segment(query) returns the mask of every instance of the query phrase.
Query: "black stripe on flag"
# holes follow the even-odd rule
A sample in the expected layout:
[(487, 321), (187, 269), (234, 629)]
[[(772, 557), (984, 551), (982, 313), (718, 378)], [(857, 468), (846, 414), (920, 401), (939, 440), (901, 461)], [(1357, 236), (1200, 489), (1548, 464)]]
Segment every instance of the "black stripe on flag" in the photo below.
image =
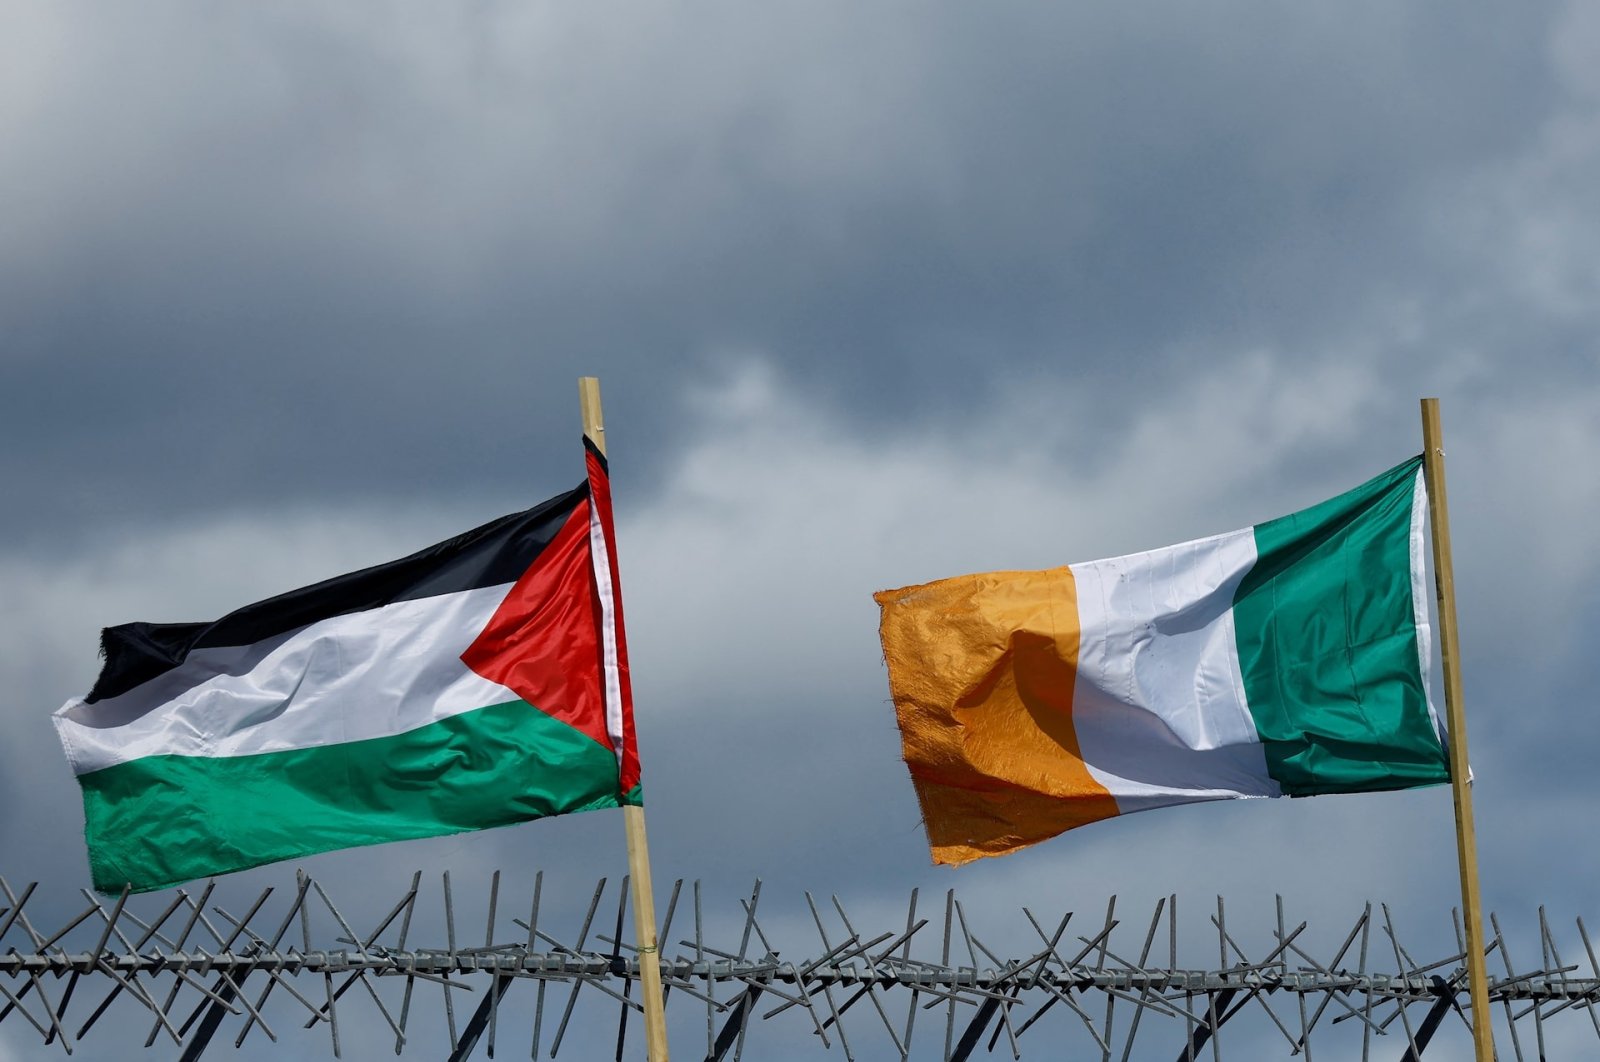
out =
[(250, 645), (323, 620), (395, 603), (515, 582), (537, 558), (573, 512), (590, 495), (587, 483), (525, 511), (505, 516), (406, 557), (333, 578), (246, 606), (210, 623), (130, 623), (103, 629), (101, 641), (103, 667), (86, 703), (118, 696), (182, 664), (192, 650)]

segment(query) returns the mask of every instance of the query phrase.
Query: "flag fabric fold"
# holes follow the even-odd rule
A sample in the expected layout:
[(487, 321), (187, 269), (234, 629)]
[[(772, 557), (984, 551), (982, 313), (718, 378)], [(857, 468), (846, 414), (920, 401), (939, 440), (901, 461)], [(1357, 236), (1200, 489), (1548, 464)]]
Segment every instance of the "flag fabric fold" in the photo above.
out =
[(604, 457), (586, 440), (586, 482), (525, 512), (511, 514), (399, 560), (340, 576), (238, 609), (211, 623), (129, 623), (102, 632), (103, 668), (89, 695), (64, 704), (52, 720), (82, 790), (91, 873), (99, 891), (141, 891), (333, 849), (488, 828), (556, 814), (642, 802), (617, 576), (608, 473)]
[(1130, 812), (1193, 801), (1393, 790), (1449, 781), (1445, 735), (1429, 693), (1430, 643), (1424, 569), (1426, 493), (1419, 456), (1326, 503), (1251, 528), (1133, 555), (1039, 571), (969, 575), (878, 593), (881, 638), (903, 744), (935, 862), (956, 864), (1025, 847), (1075, 827)]

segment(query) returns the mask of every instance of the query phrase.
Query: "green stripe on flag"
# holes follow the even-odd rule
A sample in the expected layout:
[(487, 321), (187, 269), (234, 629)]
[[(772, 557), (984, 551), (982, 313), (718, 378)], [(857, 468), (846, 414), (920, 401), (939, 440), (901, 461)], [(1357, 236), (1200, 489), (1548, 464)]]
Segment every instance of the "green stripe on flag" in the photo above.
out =
[(1410, 535), (1418, 456), (1341, 496), (1254, 528), (1258, 559), (1234, 594), (1235, 632), (1246, 696), (1264, 746), (1269, 774), (1292, 796), (1399, 789), (1448, 782), (1448, 763), (1428, 707), (1422, 675), (1413, 601)]
[(519, 700), (470, 711), (402, 734), (335, 745), (226, 758), (161, 755), (123, 763), (81, 776), (93, 884), (103, 892), (119, 892), (127, 882), (138, 892), (329, 850), (496, 827), (556, 814), (619, 806), (617, 759), (611, 749)]

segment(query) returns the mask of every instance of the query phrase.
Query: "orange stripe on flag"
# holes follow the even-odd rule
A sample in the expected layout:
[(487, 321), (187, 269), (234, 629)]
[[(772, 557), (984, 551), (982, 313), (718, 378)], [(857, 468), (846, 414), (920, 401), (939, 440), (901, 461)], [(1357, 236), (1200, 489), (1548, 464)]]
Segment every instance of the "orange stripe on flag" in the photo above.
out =
[(1080, 638), (1075, 581), (1069, 568), (1040, 571), (990, 573), (958, 577), (875, 594), (881, 609), (880, 632), (907, 763), (916, 788), (934, 861), (953, 865), (1031, 845), (1074, 827), (1118, 815), (1117, 803), (1083, 763), (1071, 716)]

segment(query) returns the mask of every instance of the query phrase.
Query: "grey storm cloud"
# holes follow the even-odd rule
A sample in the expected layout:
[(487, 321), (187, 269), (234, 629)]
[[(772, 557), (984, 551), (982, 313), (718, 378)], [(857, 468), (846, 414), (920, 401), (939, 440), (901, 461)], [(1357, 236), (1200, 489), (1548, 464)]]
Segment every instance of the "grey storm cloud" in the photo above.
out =
[[(0, 262), (6, 400), (4, 480), (73, 522), (255, 498), (504, 482), (503, 468), (559, 452), (573, 425), (549, 415), (540, 391), (585, 370), (638, 382), (610, 400), (659, 455), (683, 430), (654, 398), (686, 366), (715, 366), (726, 351), (757, 349), (794, 368), (801, 385), (881, 431), (886, 398), (899, 422), (996, 399), (997, 384), (1021, 374), (1096, 390), (1103, 406), (1134, 400), (1151, 375), (1192, 379), (1218, 351), (1263, 344), (1294, 357), (1356, 337), (1404, 304), (1433, 304), (1476, 263), (1446, 260), (1444, 204), (1475, 175), (1527, 148), (1558, 91), (1546, 53), (1550, 10), (1420, 4), (1301, 14), (1243, 1), (1203, 10), (1172, 3), (1141, 10), (794, 6), (597, 9), (409, 5), (361, 15), (296, 4), (229, 16), (181, 2), (121, 13), (27, 9), (12, 20), (1, 191), (11, 203)], [(36, 504), (7, 512), (13, 530), (44, 517)]]

